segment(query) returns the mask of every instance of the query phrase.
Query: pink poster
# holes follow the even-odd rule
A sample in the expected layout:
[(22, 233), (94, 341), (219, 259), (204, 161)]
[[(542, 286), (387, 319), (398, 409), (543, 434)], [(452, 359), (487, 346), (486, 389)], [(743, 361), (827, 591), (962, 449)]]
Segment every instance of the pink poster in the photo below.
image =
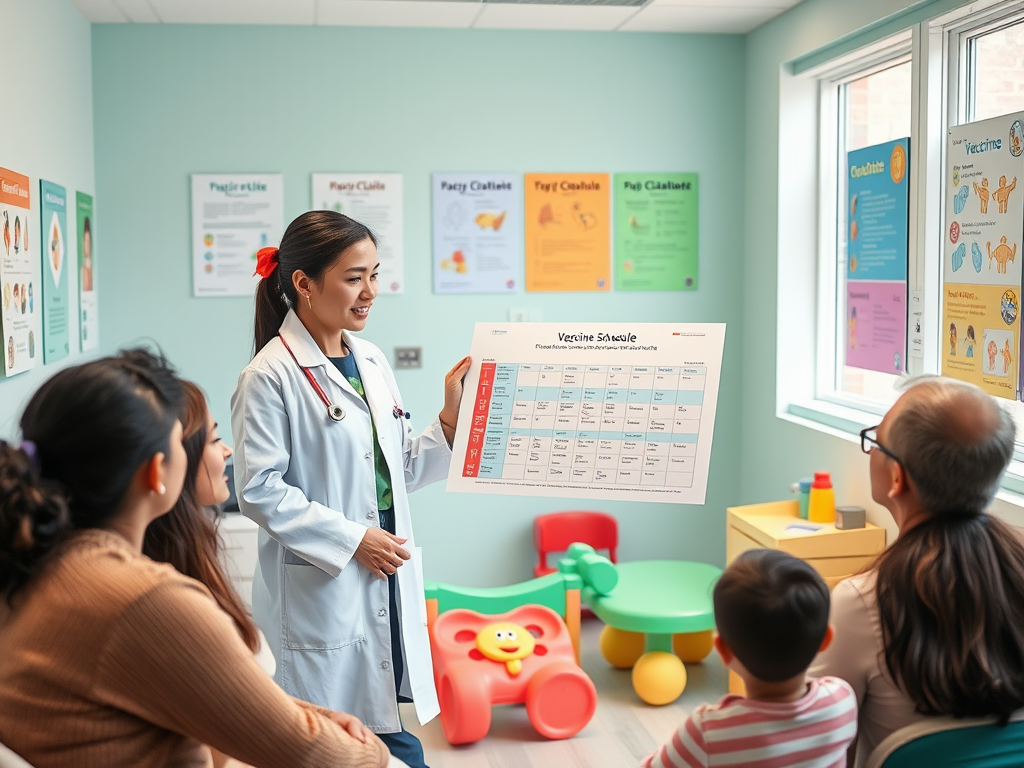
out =
[(902, 282), (851, 281), (847, 284), (846, 323), (846, 365), (897, 375), (905, 367), (904, 354), (906, 347), (906, 285)]

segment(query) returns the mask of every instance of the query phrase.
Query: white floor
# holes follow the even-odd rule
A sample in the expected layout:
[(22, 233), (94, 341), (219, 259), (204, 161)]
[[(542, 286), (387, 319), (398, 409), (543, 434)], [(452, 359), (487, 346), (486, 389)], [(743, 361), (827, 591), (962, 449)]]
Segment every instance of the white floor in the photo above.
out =
[(701, 665), (687, 665), (688, 684), (679, 700), (663, 707), (651, 707), (641, 702), (632, 689), (629, 672), (611, 668), (600, 655), (598, 641), (602, 623), (592, 619), (584, 622), (582, 632), (582, 666), (595, 683), (599, 697), (598, 709), (589, 725), (574, 738), (558, 741), (545, 740), (531, 726), (523, 706), (495, 707), (489, 736), (475, 744), (454, 748), (445, 740), (439, 718), (420, 728), (410, 705), (402, 705), (402, 716), (407, 728), (423, 741), (429, 768), (550, 768), (554, 766), (568, 766), (572, 768), (626, 768), (639, 765), (643, 758), (669, 737), (691, 710), (700, 704), (718, 701), (727, 691), (727, 671), (714, 651)]

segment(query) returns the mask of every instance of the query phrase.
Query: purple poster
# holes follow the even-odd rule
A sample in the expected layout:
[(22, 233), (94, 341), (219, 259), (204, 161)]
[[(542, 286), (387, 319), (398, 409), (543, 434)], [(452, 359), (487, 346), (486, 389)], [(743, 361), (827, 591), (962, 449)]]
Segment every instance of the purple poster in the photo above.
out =
[(855, 367), (896, 374), (905, 368), (906, 330), (906, 290), (904, 282), (849, 281), (847, 285), (846, 352), (846, 364)]

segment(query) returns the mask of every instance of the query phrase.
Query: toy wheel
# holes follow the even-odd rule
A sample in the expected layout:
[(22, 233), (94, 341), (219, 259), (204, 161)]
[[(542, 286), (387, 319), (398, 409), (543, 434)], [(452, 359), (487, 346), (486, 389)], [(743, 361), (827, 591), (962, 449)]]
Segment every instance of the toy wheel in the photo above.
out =
[(599, 641), (600, 650), (606, 661), (614, 667), (621, 669), (630, 669), (644, 653), (646, 639), (644, 634), (622, 630), (608, 625), (602, 629)]
[(588, 724), (597, 707), (597, 693), (592, 681), (581, 668), (569, 662), (557, 662), (546, 666), (534, 674), (527, 686), (526, 707), (530, 721), (539, 733), (549, 739), (562, 739), (574, 736)]
[(673, 637), (673, 652), (685, 663), (700, 663), (709, 655), (713, 647), (713, 633), (709, 630), (707, 631), (682, 634), (678, 634)]
[(438, 689), (442, 725), (445, 736), (451, 745), (475, 743), (487, 735), (491, 721), (491, 701), (487, 681), (472, 669), (463, 665), (452, 667), (442, 675)]
[(653, 651), (643, 655), (633, 668), (632, 679), (634, 690), (645, 703), (653, 705), (663, 705), (675, 701), (685, 689), (687, 676), (684, 664), (678, 657), (670, 653), (658, 651)]

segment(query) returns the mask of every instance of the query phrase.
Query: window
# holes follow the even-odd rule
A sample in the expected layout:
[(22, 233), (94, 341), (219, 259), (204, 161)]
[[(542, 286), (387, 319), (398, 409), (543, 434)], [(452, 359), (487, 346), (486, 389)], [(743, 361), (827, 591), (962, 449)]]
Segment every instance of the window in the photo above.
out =
[[(886, 68), (841, 84), (838, 101), (841, 112), (838, 122), (840, 127), (837, 178), (839, 182), (838, 199), (841, 203), (849, 198), (846, 186), (849, 153), (911, 136), (911, 88), (912, 66), (908, 57), (884, 63)], [(835, 385), (836, 390), (868, 401), (889, 404), (895, 399), (898, 374), (855, 365), (847, 358), (851, 350), (856, 309), (847, 305), (850, 246), (849, 240), (851, 211), (845, 203), (837, 206), (839, 217), (837, 251), (838, 259), (836, 289), (837, 325), (842, 331), (837, 339)], [(901, 328), (905, 339), (905, 311)]]
[[(861, 410), (882, 413), (898, 394), (895, 385), (905, 364), (906, 310), (906, 257), (892, 248), (898, 237), (891, 232), (880, 236), (879, 213), (888, 206), (879, 198), (865, 197), (859, 206), (861, 182), (851, 179), (851, 164), (871, 156), (890, 142), (909, 139), (912, 133), (913, 67), (910, 34), (902, 34), (857, 56), (847, 57), (832, 70), (818, 76), (821, 86), (819, 139), (822, 165), (819, 207), (821, 214), (818, 293), (820, 302), (818, 352), (817, 399)], [(883, 289), (899, 295), (899, 303), (882, 307), (879, 300)], [(883, 252), (891, 270), (898, 269), (898, 275), (877, 268)], [(910, 183), (909, 175), (902, 188), (906, 208), (906, 191)], [(888, 339), (884, 349), (873, 341), (879, 338)], [(875, 270), (865, 269), (875, 255)], [(891, 218), (899, 211), (884, 214)]]
[[(855, 242), (855, 206), (850, 153), (907, 138), (909, 159), (907, 202), (908, 264), (903, 289), (904, 302), (925, 310), (908, 323), (909, 308), (887, 319), (906, 338), (901, 369), (914, 374), (940, 372), (940, 336), (945, 180), (945, 150), (948, 127), (1024, 110), (1024, 0), (979, 0), (940, 17), (926, 18), (923, 12), (909, 29), (803, 70), (795, 65), (796, 76), (818, 83), (818, 204), (816, 350), (814, 391), (810, 401), (792, 400), (791, 413), (804, 417), (809, 410), (839, 407), (844, 417), (860, 412), (866, 423), (886, 410), (899, 394), (897, 366), (868, 365), (854, 353), (853, 340), (866, 311), (856, 303), (865, 297), (854, 293), (856, 265), (864, 245)], [(1021, 458), (1024, 462), (1024, 403), (1006, 400), (1018, 423)], [(909, 338), (917, 329), (924, 343), (911, 353)], [(901, 292), (893, 280), (893, 295)]]

